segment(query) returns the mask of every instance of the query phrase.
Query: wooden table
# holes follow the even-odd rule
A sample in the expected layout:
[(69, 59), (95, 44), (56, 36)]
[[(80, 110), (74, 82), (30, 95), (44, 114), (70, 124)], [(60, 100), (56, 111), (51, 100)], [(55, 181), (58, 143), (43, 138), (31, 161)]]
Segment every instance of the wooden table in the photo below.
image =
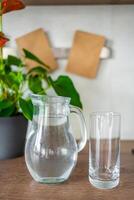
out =
[(15, 159), (3, 161), (0, 161), (0, 200), (134, 200), (134, 155), (131, 154), (131, 150), (134, 146), (134, 141), (126, 141), (121, 143), (121, 180), (120, 184), (117, 188), (110, 190), (99, 190), (91, 186), (88, 180), (88, 144), (84, 151), (79, 154), (78, 161), (77, 165), (72, 175), (68, 181), (62, 184), (56, 185), (45, 185), (37, 183), (33, 180), (29, 174), (25, 165), (24, 158), (22, 157)]

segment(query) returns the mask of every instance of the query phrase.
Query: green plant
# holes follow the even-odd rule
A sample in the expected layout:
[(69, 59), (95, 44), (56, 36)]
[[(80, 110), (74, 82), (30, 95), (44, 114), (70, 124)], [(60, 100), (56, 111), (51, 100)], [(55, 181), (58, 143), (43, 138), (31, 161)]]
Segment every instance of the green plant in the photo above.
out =
[(60, 76), (55, 80), (51, 77), (48, 71), (49, 71), (49, 66), (47, 65), (42, 61), (30, 52), (25, 49), (24, 48), (24, 52), (25, 58), (30, 59), (36, 61), (39, 65), (36, 67), (32, 69), (27, 73), (24, 73), (25, 65), (20, 58), (19, 58), (9, 55), (7, 59), (3, 60), (4, 67), (1, 71), (0, 76), (0, 116), (3, 117), (12, 116), (16, 115), (21, 111), (26, 118), (31, 120), (33, 115), (33, 106), (31, 101), (29, 97), (26, 96), (26, 93), (25, 88), (27, 88), (33, 93), (42, 95), (47, 93), (50, 88), (53, 88), (57, 95), (69, 97), (71, 98), (71, 104), (79, 107), (82, 108), (82, 103), (81, 105), (80, 97), (72, 81), (68, 76), (64, 76), (62, 75)]
[(31, 70), (27, 73), (24, 73), (25, 65), (21, 59), (13, 56), (9, 55), (7, 59), (3, 60), (3, 48), (8, 40), (2, 31), (3, 27), (2, 19), (4, 14), (11, 11), (18, 10), (25, 8), (23, 1), (19, 0), (0, 0), (0, 117), (4, 117), (17, 115), (21, 110), (23, 114), (27, 119), (32, 119), (33, 113), (33, 106), (30, 98), (26, 96), (25, 88), (28, 88), (32, 92), (36, 94), (47, 94), (48, 88), (53, 88), (57, 94), (57, 95), (71, 97), (71, 104), (82, 108), (82, 106), (79, 95), (73, 84), (72, 80), (67, 76), (58, 76), (57, 80), (53, 80), (49, 73), (49, 66), (47, 65), (37, 57), (30, 52), (24, 49), (25, 58), (30, 59), (37, 62), (39, 65)]

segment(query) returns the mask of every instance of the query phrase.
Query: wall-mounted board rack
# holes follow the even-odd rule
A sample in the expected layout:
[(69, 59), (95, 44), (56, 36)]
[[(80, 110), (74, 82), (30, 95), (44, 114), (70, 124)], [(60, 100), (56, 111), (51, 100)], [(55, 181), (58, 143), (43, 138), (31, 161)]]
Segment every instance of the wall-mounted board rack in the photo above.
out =
[[(52, 48), (52, 50), (56, 59), (67, 59), (69, 57), (70, 49), (71, 48), (60, 47), (62, 48)], [(103, 47), (100, 54), (100, 59), (107, 59), (111, 57), (111, 49), (107, 48), (108, 47)], [(12, 55), (16, 56), (18, 53), (17, 54), (17, 50), (16, 48), (6, 47), (5, 47), (3, 52), (4, 54), (4, 58), (7, 58), (8, 55)]]

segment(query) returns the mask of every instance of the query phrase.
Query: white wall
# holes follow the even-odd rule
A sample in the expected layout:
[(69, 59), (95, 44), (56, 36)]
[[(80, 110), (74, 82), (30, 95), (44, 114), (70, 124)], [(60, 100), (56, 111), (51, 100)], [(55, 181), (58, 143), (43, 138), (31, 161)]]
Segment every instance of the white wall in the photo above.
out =
[[(122, 139), (134, 139), (134, 4), (129, 6), (60, 6), (52, 6), (28, 7), (24, 10), (17, 12), (7, 14), (4, 18), (4, 28), (6, 33), (11, 36), (13, 39), (37, 28), (42, 27), (49, 33), (52, 44), (56, 47), (70, 47), (72, 43), (72, 40), (75, 30), (80, 30), (92, 32), (105, 35), (109, 39), (108, 45), (113, 49), (113, 56), (112, 58), (101, 62), (101, 66), (97, 78), (92, 80), (70, 74), (81, 95), (84, 106), (84, 112), (88, 123), (89, 119), (89, 113), (94, 111), (107, 110), (120, 112), (122, 116)], [(54, 76), (65, 73), (64, 68), (66, 64), (66, 61), (60, 61), (60, 70), (55, 73)], [(15, 45), (12, 39), (12, 45)]]

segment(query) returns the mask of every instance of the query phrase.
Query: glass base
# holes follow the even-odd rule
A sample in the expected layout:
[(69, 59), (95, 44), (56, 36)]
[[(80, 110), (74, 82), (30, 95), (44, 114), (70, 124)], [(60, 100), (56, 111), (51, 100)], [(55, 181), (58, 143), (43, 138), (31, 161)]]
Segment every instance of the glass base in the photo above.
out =
[(90, 177), (89, 176), (89, 180), (91, 184), (95, 187), (99, 189), (111, 189), (116, 187), (119, 183), (119, 178), (115, 180), (109, 181), (104, 181), (93, 179)]

